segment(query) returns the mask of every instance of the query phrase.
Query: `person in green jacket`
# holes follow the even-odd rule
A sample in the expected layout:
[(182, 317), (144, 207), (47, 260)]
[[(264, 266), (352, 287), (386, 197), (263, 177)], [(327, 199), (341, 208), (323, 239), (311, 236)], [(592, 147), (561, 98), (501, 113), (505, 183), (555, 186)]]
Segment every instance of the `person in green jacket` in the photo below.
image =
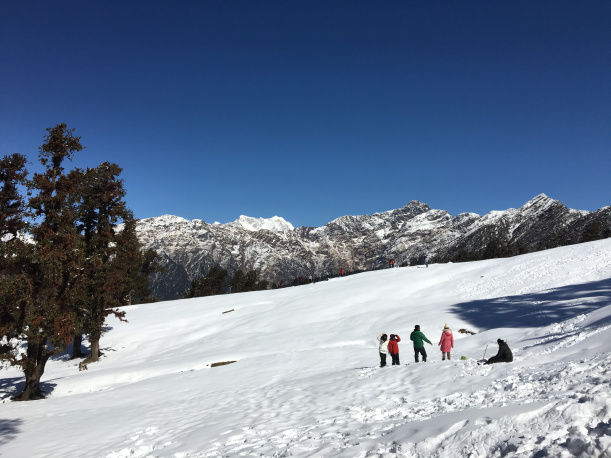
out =
[(424, 334), (424, 333), (420, 331), (420, 325), (416, 325), (414, 331), (411, 333), (410, 338), (413, 342), (415, 354), (415, 362), (418, 363), (419, 361), (419, 354), (422, 354), (423, 362), (426, 362), (427, 355), (424, 346), (424, 342), (428, 342), (431, 346), (432, 344)]

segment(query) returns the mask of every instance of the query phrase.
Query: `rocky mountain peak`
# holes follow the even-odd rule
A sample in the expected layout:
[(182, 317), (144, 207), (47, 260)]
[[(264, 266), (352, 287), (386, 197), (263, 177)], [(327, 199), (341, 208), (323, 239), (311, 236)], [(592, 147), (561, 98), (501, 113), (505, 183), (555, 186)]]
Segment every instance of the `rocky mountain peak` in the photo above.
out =
[(546, 194), (542, 193), (527, 201), (520, 209), (522, 211), (544, 211), (551, 206), (560, 202), (547, 196)]
[(285, 232), (294, 230), (294, 226), (283, 218), (278, 216), (274, 216), (270, 218), (255, 218), (244, 215), (240, 215), (240, 217), (230, 224), (240, 227), (248, 231), (254, 232), (262, 230), (268, 230), (274, 232)]

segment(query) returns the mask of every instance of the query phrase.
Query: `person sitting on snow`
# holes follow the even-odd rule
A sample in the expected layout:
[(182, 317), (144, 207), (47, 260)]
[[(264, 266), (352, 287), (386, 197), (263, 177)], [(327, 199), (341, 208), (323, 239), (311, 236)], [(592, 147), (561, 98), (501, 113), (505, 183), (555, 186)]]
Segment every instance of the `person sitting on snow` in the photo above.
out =
[(388, 345), (388, 352), (390, 353), (392, 360), (392, 365), (400, 365), (399, 358), (399, 349), (398, 344), (401, 340), (399, 336), (395, 334), (391, 334), (390, 339)]
[(499, 349), (497, 354), (486, 361), (485, 364), (490, 364), (502, 362), (513, 362), (513, 356), (511, 351), (506, 342), (501, 339), (496, 339), (499, 346)]
[(387, 339), (388, 335), (384, 333), (378, 337), (377, 338), (379, 345), (380, 363), (380, 367), (385, 367), (386, 365), (386, 358), (388, 350), (389, 343)]

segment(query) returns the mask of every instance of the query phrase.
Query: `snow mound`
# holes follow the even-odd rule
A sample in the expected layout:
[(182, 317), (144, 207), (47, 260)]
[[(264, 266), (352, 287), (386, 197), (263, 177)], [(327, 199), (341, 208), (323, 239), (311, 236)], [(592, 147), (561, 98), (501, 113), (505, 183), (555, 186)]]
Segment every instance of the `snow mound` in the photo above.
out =
[[(387, 269), (286, 289), (126, 306), (128, 324), (111, 319), (101, 342), (103, 358), (80, 373), (77, 362), (61, 356), (50, 361), (41, 382), (50, 395), (44, 400), (26, 403), (9, 402), (23, 378), (13, 368), (0, 373), (0, 455), (14, 457), (48, 456), (165, 457), (244, 456), (400, 457), (609, 456), (611, 447), (611, 238), (503, 259)], [(400, 334), (400, 366), (379, 368), (377, 336), (383, 332)], [(415, 364), (408, 334), (418, 323), (431, 342), (427, 363)], [(478, 365), (476, 360), (496, 354), (496, 338), (506, 339), (515, 357), (511, 364)], [(437, 342), (445, 322), (454, 330), (455, 343), (451, 361), (442, 361)], [(234, 364), (211, 368), (212, 363), (236, 360)], [(477, 333), (470, 335), (457, 332), (461, 327)]]

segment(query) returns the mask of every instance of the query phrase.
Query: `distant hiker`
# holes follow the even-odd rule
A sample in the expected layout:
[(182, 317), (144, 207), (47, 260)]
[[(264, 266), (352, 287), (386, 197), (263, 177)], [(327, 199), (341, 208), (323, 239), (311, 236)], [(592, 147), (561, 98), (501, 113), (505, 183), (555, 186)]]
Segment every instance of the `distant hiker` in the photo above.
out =
[(385, 367), (386, 365), (386, 358), (388, 350), (389, 343), (387, 339), (388, 335), (384, 333), (377, 337), (379, 344), (380, 363), (380, 367)]
[(340, 276), (343, 276), (344, 275), (344, 271), (343, 268), (340, 268)]
[(392, 268), (394, 267), (395, 261), (394, 259), (390, 259), (389, 262), (389, 267)]
[(428, 254), (425, 258), (425, 260), (424, 260), (426, 268), (428, 268), (429, 261)]
[(449, 361), (451, 358), (451, 350), (453, 347), (453, 335), (447, 323), (446, 323), (442, 332), (440, 340), (438, 345), (441, 347), (442, 356), (442, 360), (446, 360), (446, 354)]
[(497, 339), (497, 341), (499, 348), (497, 355), (494, 356), (487, 360), (485, 364), (490, 364), (502, 362), (513, 362), (513, 356), (511, 351), (507, 343), (501, 339)]
[(414, 331), (410, 334), (410, 338), (413, 342), (414, 349), (415, 353), (415, 362), (419, 362), (419, 354), (421, 354), (423, 358), (423, 362), (426, 362), (427, 355), (424, 346), (424, 341), (428, 342), (431, 346), (432, 344), (420, 330), (420, 326), (416, 324)]
[(398, 344), (401, 340), (399, 336), (391, 333), (390, 338), (388, 345), (388, 352), (390, 353), (392, 361), (392, 365), (400, 365), (399, 356), (399, 349)]

